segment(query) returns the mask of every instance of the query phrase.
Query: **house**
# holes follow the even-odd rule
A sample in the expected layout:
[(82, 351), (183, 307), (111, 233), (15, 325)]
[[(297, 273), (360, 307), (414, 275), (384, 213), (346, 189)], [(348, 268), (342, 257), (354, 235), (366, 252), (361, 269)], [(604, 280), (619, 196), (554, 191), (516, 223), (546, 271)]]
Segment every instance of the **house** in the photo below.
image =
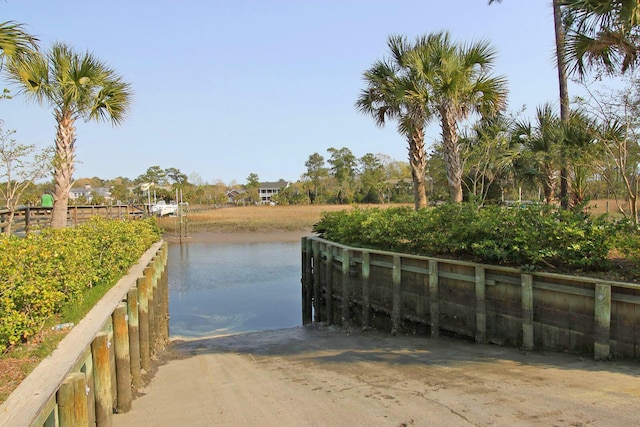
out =
[(259, 186), (259, 196), (261, 204), (271, 204), (271, 197), (279, 193), (282, 189), (287, 188), (291, 183), (281, 178), (278, 182), (261, 182)]
[(242, 189), (231, 189), (226, 192), (227, 202), (229, 204), (236, 204), (243, 203), (246, 196), (246, 190)]
[(87, 184), (82, 187), (76, 188), (71, 188), (69, 194), (70, 200), (75, 201), (79, 200), (81, 202), (91, 203), (93, 196), (96, 195), (102, 197), (107, 201), (111, 200), (111, 193), (110, 188), (104, 187), (98, 187), (92, 188), (90, 184)]

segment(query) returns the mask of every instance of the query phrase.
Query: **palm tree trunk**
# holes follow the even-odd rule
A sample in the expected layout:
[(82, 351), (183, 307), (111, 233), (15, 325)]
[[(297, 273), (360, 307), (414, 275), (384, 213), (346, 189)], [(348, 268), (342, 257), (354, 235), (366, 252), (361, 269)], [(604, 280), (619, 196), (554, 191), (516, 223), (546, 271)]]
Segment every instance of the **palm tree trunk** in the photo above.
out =
[(417, 129), (408, 137), (409, 147), (409, 161), (412, 171), (412, 176), (414, 187), (414, 201), (416, 210), (427, 206), (427, 202), (425, 182), (426, 158), (424, 142), (424, 129)]
[[(560, 102), (560, 112), (561, 120), (564, 124), (568, 124), (570, 116), (570, 110), (567, 77), (565, 49), (565, 36), (564, 29), (562, 24), (560, 2), (559, 0), (553, 0), (553, 9), (555, 36), (559, 90)], [(569, 187), (567, 158), (563, 147), (561, 160), (562, 164), (560, 172), (560, 197), (562, 206), (566, 209), (569, 208)]]
[(463, 197), (462, 190), (462, 169), (459, 150), (458, 137), (456, 130), (456, 121), (452, 110), (445, 105), (440, 108), (445, 164), (447, 172), (447, 178), (449, 185), (451, 201), (455, 203), (462, 202)]
[(75, 152), (76, 130), (74, 124), (74, 120), (70, 113), (56, 112), (56, 117), (58, 124), (56, 139), (56, 149), (54, 165), (54, 205), (52, 211), (52, 217), (51, 228), (64, 228), (67, 224), (67, 210), (70, 190), (72, 185), (72, 178), (74, 171)]

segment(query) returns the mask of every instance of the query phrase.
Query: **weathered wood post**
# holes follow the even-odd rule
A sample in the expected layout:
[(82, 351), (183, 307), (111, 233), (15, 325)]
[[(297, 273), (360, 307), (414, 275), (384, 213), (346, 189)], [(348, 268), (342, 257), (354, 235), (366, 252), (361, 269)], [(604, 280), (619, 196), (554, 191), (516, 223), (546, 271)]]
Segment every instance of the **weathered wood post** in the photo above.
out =
[(438, 262), (434, 260), (429, 260), (429, 289), (430, 311), (430, 321), (431, 337), (436, 339), (439, 335), (439, 289), (438, 291), (439, 283), (439, 273)]
[(105, 332), (100, 332), (94, 339), (91, 345), (92, 350), (96, 405), (96, 427), (110, 427), (112, 422), (113, 408), (112, 383), (109, 353), (109, 347), (108, 334)]
[(611, 286), (603, 284), (596, 284), (595, 289), (594, 329), (594, 360), (604, 360), (609, 359), (611, 353), (610, 348), (610, 333), (611, 311)]
[(333, 246), (327, 242), (326, 247), (327, 254), (326, 257), (326, 275), (325, 273), (326, 281), (326, 285), (327, 299), (326, 303), (327, 309), (327, 314), (326, 319), (327, 325), (333, 324), (333, 258)]
[(112, 317), (109, 317), (104, 327), (103, 331), (107, 332), (108, 336), (108, 344), (110, 367), (111, 386), (112, 406), (114, 409), (117, 405), (117, 394), (116, 371), (116, 367), (113, 324)]
[(521, 280), (522, 320), (523, 341), (522, 345), (524, 350), (532, 350), (534, 347), (533, 320), (533, 280), (531, 274), (521, 274)]
[(119, 413), (125, 413), (131, 411), (132, 399), (132, 385), (131, 374), (130, 357), (127, 307), (125, 303), (122, 303), (117, 306), (112, 315), (113, 323), (116, 370), (117, 400), (117, 404), (116, 408)]
[(169, 318), (168, 311), (169, 302), (168, 281), (166, 264), (168, 247), (165, 243), (162, 247), (160, 259), (160, 270), (158, 286), (158, 294), (160, 301), (160, 306), (159, 304), (160, 311), (158, 315), (160, 321), (159, 324), (159, 332), (160, 348), (164, 350), (169, 340), (169, 327), (168, 322)]
[(87, 402), (87, 387), (84, 373), (77, 372), (69, 375), (61, 385), (57, 393), (57, 398), (59, 425), (63, 427), (87, 426), (89, 422)]
[(148, 270), (145, 268), (145, 278), (147, 278), (149, 291), (148, 294), (148, 312), (149, 334), (149, 352), (151, 357), (156, 351), (156, 318), (155, 314), (156, 310), (156, 289), (157, 283), (155, 279), (155, 265), (153, 261), (149, 265)]
[[(149, 317), (148, 313), (149, 293), (147, 275), (145, 272), (143, 277), (137, 279), (138, 295), (138, 308), (139, 326), (140, 348), (140, 358), (141, 368), (146, 372), (148, 372), (150, 368), (150, 358), (149, 335)], [(144, 268), (146, 272), (148, 268)]]
[(140, 341), (139, 326), (138, 303), (138, 288), (133, 288), (128, 291), (127, 296), (128, 334), (129, 332), (129, 348), (130, 364), (132, 385), (137, 389), (142, 387), (140, 356)]
[(313, 318), (313, 298), (315, 285), (313, 282), (313, 260), (312, 243), (311, 239), (305, 239), (305, 251), (306, 275), (307, 287), (306, 298), (305, 304), (307, 308), (306, 319), (307, 319), (307, 323), (311, 323)]
[(30, 212), (30, 208), (28, 207), (27, 206), (24, 212), (25, 218), (25, 234), (27, 234), (28, 235), (30, 231), (30, 216), (31, 218)]
[(477, 266), (479, 267), (475, 267), (475, 286), (476, 308), (476, 329), (475, 342), (483, 344), (487, 342), (486, 323), (486, 297), (485, 268)]
[(402, 303), (401, 294), (401, 280), (402, 276), (401, 265), (401, 258), (398, 254), (393, 256), (392, 279), (392, 329), (391, 333), (395, 335), (399, 331), (401, 324), (401, 307)]
[(322, 321), (321, 296), (320, 276), (321, 270), (321, 258), (319, 246), (319, 242), (315, 240), (312, 243), (313, 265), (313, 300), (314, 322), (318, 323)]
[(350, 269), (350, 252), (347, 248), (342, 248), (342, 254), (341, 277), (342, 287), (341, 298), (342, 302), (341, 309), (341, 324), (343, 328), (348, 329), (350, 321), (349, 316), (349, 297), (350, 275), (349, 271)]
[(369, 328), (370, 324), (370, 253), (364, 250), (362, 253), (362, 322), (362, 329), (365, 330)]
[(311, 258), (307, 246), (307, 238), (302, 236), (301, 240), (302, 262), (302, 275), (301, 279), (302, 283), (302, 324), (306, 325), (312, 322), (311, 293), (310, 275), (311, 273)]

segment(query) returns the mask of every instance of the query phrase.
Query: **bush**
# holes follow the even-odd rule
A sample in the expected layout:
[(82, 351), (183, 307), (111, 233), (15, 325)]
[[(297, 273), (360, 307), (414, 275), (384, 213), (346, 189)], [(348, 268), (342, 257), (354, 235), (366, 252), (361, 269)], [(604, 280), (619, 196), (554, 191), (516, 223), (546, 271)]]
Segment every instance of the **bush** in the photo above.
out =
[(2, 321), (0, 328), (0, 349), (28, 339), (39, 331), (47, 319), (59, 312), (64, 304), (81, 302), (85, 291), (89, 288), (97, 286), (112, 286), (140, 257), (153, 243), (159, 240), (160, 233), (153, 220), (134, 221), (96, 219), (75, 228), (57, 229), (44, 229), (41, 234), (32, 234), (24, 238), (4, 236), (0, 238), (0, 315)]
[[(417, 211), (404, 207), (399, 208), (354, 210), (326, 213), (313, 229), (326, 239), (353, 246), (432, 256), (455, 257), (485, 263), (503, 264), (528, 269), (542, 266), (566, 269), (594, 270), (606, 267), (610, 251), (616, 243), (624, 242), (626, 252), (640, 257), (640, 241), (638, 232), (629, 237), (629, 226), (608, 221), (605, 216), (593, 217), (582, 211), (567, 211), (553, 207), (532, 205), (515, 208), (489, 206), (481, 208), (470, 203), (444, 205)], [(628, 236), (624, 239), (615, 236)]]

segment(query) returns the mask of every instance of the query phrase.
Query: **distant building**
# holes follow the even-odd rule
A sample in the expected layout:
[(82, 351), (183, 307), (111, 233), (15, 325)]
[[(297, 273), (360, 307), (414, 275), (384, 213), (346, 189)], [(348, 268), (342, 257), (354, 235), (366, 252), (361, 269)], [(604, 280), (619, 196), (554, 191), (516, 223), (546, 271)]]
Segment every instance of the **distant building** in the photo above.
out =
[(260, 183), (259, 188), (259, 195), (261, 204), (271, 204), (271, 196), (278, 194), (282, 189), (287, 188), (291, 183), (281, 178), (278, 182), (264, 182)]
[(226, 192), (227, 202), (229, 204), (238, 204), (243, 203), (246, 196), (246, 190), (242, 189), (232, 189)]
[(85, 201), (88, 203), (91, 203), (93, 196), (96, 195), (102, 197), (107, 201), (111, 200), (111, 193), (110, 188), (104, 187), (97, 187), (93, 188), (87, 183), (84, 187), (76, 188), (71, 188), (69, 194), (70, 200), (74, 201), (78, 200)]

